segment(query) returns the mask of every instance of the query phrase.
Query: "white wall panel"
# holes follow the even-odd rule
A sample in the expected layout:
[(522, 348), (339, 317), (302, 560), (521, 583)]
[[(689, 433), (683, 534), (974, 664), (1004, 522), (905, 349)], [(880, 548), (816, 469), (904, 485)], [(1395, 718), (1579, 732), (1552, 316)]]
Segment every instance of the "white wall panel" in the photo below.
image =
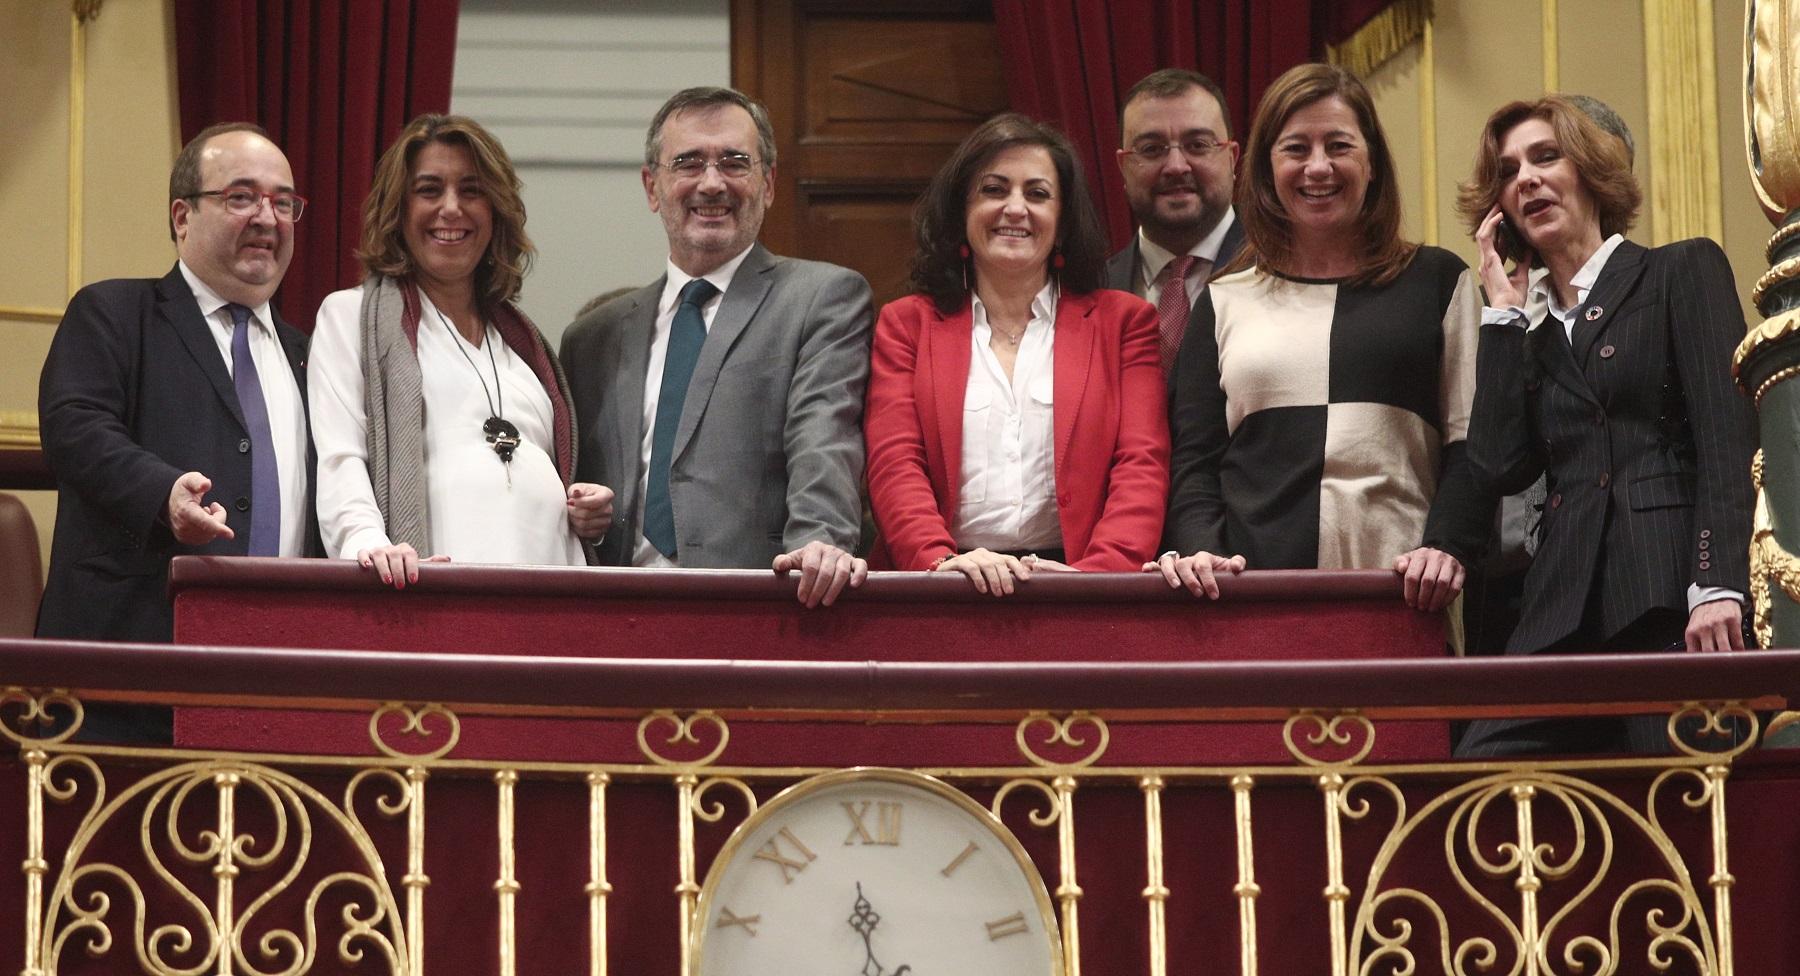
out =
[(538, 260), (525, 284), (522, 306), (555, 344), (578, 308), (596, 293), (646, 283), (661, 273), (668, 250), (659, 219), (648, 210), (639, 175), (645, 130), (651, 116), (669, 93), (694, 84), (729, 84), (729, 20), (725, 0), (462, 0), (451, 110), (477, 118), (504, 142), (525, 184), (528, 230), (539, 250)]

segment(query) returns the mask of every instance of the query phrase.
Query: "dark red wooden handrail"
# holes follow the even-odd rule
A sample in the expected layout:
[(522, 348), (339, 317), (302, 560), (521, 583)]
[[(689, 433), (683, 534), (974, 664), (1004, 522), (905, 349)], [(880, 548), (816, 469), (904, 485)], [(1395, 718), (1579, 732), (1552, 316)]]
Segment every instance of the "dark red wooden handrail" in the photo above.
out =
[[(691, 598), (710, 600), (793, 600), (794, 581), (756, 570), (657, 570), (428, 564), (420, 567), (419, 591), (443, 593), (477, 593), (487, 595)], [(170, 593), (191, 589), (369, 590), (372, 582), (368, 572), (350, 561), (185, 556), (172, 560)], [(1252, 571), (1220, 580), (1222, 598), (1237, 602), (1397, 600), (1402, 593), (1398, 575), (1381, 570), (1299, 571)], [(1043, 573), (1008, 599), (1020, 603), (1192, 601), (1187, 592), (1170, 589), (1158, 574), (1061, 574)], [(852, 602), (994, 602), (975, 592), (959, 574), (878, 573), (842, 599)]]
[(1625, 703), (1673, 703), (1691, 700), (1759, 700), (1765, 705), (1800, 700), (1800, 651), (1756, 651), (1733, 654), (1589, 655), (1469, 659), (1156, 663), (926, 663), (661, 660), (137, 645), (0, 639), (0, 684), (111, 693), (104, 696), (228, 700), (246, 697), (347, 702), (390, 700), (454, 702), (513, 707), (624, 709), (658, 708), (799, 709), (840, 712), (1080, 709), (1259, 712), (1280, 713), (1302, 707), (1428, 710), (1452, 714), (1504, 705), (1597, 707)]

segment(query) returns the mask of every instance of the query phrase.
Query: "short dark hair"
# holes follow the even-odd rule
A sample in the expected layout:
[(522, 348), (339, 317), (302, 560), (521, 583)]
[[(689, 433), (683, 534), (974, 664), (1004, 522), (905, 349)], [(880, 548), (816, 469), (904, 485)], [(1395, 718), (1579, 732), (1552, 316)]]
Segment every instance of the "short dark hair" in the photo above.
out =
[(1622, 118), (1610, 105), (1592, 96), (1577, 93), (1564, 95), (1570, 102), (1585, 113), (1604, 130), (1619, 138), (1624, 144), (1626, 151), (1628, 164), (1633, 163), (1635, 156), (1635, 141), (1629, 128)]
[(1224, 271), (1230, 272), (1255, 264), (1267, 272), (1289, 271), (1295, 243), (1292, 222), (1277, 194), (1271, 153), (1288, 120), (1305, 107), (1335, 96), (1353, 111), (1367, 148), (1371, 173), (1358, 225), (1363, 265), (1347, 282), (1356, 285), (1384, 285), (1403, 272), (1418, 247), (1400, 236), (1401, 204), (1392, 155), (1368, 89), (1350, 71), (1335, 65), (1308, 62), (1288, 70), (1265, 91), (1254, 118), (1244, 156), (1245, 178), (1237, 183), (1236, 212), (1244, 227), (1247, 245)]
[(646, 166), (655, 167), (660, 163), (663, 127), (668, 118), (681, 111), (726, 106), (734, 106), (744, 109), (751, 117), (758, 134), (758, 153), (765, 171), (776, 165), (777, 149), (772, 126), (766, 108), (755, 100), (734, 88), (713, 86), (696, 86), (679, 91), (664, 102), (652, 119), (646, 136), (644, 158)]
[(251, 122), (240, 121), (214, 124), (203, 129), (180, 150), (172, 167), (169, 184), (169, 225), (171, 241), (176, 239), (171, 205), (178, 199), (195, 199), (201, 190), (200, 158), (208, 142), (220, 135), (240, 131), (252, 133), (265, 139), (269, 139), (268, 133), (258, 124)]
[(1642, 201), (1642, 193), (1633, 174), (1626, 143), (1601, 126), (1589, 113), (1565, 96), (1551, 95), (1532, 101), (1516, 101), (1503, 106), (1492, 114), (1484, 126), (1471, 178), (1459, 186), (1457, 208), (1472, 234), (1501, 198), (1504, 181), (1500, 173), (1500, 155), (1506, 134), (1528, 119), (1542, 119), (1551, 126), (1563, 155), (1573, 164), (1580, 182), (1594, 199), (1603, 238), (1630, 230)]
[(516, 299), (535, 250), (524, 228), (526, 220), (520, 180), (502, 144), (476, 121), (465, 116), (425, 113), (412, 120), (378, 160), (371, 188), (364, 202), (362, 235), (356, 254), (368, 272), (397, 278), (411, 275), (415, 258), (407, 250), (403, 226), (411, 187), (413, 166), (424, 146), (435, 143), (467, 148), (492, 211), (493, 225), (487, 251), (475, 271), (474, 296), (484, 311), (491, 313), (499, 304)]
[(1119, 126), (1123, 135), (1125, 110), (1138, 98), (1173, 98), (1184, 94), (1192, 88), (1198, 88), (1213, 96), (1219, 107), (1227, 131), (1218, 134), (1220, 138), (1230, 138), (1230, 121), (1228, 103), (1223, 89), (1209, 77), (1197, 71), (1177, 68), (1164, 68), (1153, 72), (1141, 79), (1126, 92), (1119, 109)]
[(1015, 113), (1002, 113), (979, 125), (957, 148), (933, 178), (915, 210), (916, 249), (910, 278), (913, 290), (930, 298), (942, 314), (953, 314), (969, 299), (965, 273), (966, 219), (970, 189), (978, 172), (1004, 150), (1020, 146), (1038, 146), (1048, 151), (1056, 170), (1061, 198), (1057, 247), (1064, 264), (1057, 274), (1063, 288), (1078, 294), (1102, 288), (1107, 244), (1080, 162), (1067, 138), (1051, 126)]

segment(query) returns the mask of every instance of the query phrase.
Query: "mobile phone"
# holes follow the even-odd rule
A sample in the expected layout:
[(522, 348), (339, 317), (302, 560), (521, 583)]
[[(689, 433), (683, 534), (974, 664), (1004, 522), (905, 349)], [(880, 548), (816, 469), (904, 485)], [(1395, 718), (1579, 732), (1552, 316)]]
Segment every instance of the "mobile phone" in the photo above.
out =
[(1508, 218), (1502, 217), (1495, 228), (1494, 241), (1496, 253), (1504, 261), (1523, 262), (1530, 260), (1530, 250), (1524, 243), (1521, 237), (1511, 226)]

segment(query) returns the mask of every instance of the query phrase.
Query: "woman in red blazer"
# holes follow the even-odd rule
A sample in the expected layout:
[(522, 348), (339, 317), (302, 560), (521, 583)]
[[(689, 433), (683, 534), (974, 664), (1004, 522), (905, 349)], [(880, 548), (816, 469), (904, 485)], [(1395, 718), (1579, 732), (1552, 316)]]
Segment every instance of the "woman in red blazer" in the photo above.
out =
[(1150, 305), (1127, 293), (1102, 290), (1105, 242), (1074, 153), (1065, 138), (1047, 126), (1010, 113), (990, 120), (969, 136), (934, 179), (919, 205), (912, 282), (916, 293), (883, 307), (876, 329), (865, 420), (871, 505), (881, 536), (875, 558), (898, 570), (962, 571), (982, 593), (1005, 595), (1035, 570), (1136, 571), (1156, 554), (1166, 503), (1169, 446), (1156, 314)]

